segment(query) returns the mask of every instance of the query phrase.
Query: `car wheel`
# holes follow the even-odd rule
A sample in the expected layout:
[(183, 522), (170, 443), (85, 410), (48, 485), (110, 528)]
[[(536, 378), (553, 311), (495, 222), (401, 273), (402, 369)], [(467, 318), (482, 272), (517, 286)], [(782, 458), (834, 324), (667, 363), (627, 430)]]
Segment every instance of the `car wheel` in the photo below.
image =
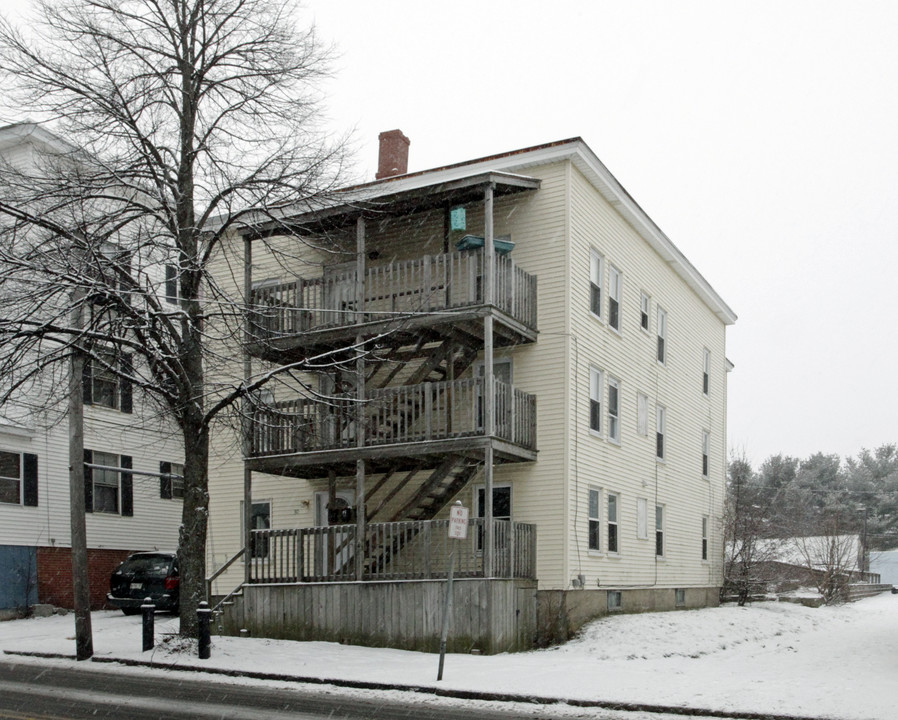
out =
[(130, 616), (139, 614), (142, 611), (138, 608), (121, 608), (124, 615)]

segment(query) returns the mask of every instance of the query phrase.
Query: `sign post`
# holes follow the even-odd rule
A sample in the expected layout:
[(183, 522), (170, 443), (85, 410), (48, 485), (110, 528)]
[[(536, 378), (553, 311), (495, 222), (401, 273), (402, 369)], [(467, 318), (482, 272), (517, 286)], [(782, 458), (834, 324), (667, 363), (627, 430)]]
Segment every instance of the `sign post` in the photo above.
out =
[[(449, 566), (440, 645), (440, 654), (437, 681), (442, 681), (445, 656), (452, 605), (452, 590), (454, 566), (454, 548), (449, 554)], [(450, 517), (448, 535), (449, 539), (463, 540), (467, 538), (469, 510), (461, 504), (458, 500), (455, 505), (450, 508)]]

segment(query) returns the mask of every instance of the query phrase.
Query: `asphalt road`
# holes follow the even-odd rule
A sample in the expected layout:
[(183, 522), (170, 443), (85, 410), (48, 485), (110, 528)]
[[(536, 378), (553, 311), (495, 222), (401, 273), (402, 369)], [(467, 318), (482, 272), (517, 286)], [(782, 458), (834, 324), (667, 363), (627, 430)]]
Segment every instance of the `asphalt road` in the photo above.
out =
[(121, 720), (179, 720), (184, 719), (251, 720), (372, 718), (376, 720), (392, 720), (414, 718), (424, 720), (471, 720), (475, 718), (506, 718), (511, 716), (482, 709), (436, 708), (414, 703), (404, 704), (327, 694), (324, 688), (315, 693), (289, 689), (236, 685), (199, 677), (184, 678), (181, 674), (166, 676), (117, 672), (109, 668), (50, 665), (16, 662), (7, 657), (0, 660), (0, 720), (95, 720), (102, 718)]

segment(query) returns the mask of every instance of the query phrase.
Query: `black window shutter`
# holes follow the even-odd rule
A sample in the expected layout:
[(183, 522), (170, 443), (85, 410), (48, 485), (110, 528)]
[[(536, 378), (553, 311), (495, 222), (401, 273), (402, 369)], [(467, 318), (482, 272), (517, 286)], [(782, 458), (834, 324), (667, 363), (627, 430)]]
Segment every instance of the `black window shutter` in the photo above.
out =
[(177, 303), (178, 299), (178, 284), (176, 268), (173, 264), (166, 264), (165, 269), (166, 276), (165, 281), (165, 290), (166, 300), (171, 303)]
[(160, 497), (163, 499), (172, 499), (171, 462), (160, 462)]
[(23, 456), (23, 500), (25, 506), (38, 506), (38, 457), (34, 454), (25, 453)]
[[(131, 473), (121, 472), (121, 512), (122, 516), (133, 516), (133, 477)], [(132, 469), (133, 465), (131, 456), (122, 455), (120, 458), (120, 467), (124, 469)]]
[(120, 395), (120, 410), (124, 413), (133, 413), (133, 404), (132, 383), (124, 376), (130, 376), (133, 372), (133, 366), (132, 355), (129, 353), (123, 353), (120, 358), (119, 365), (122, 376), (119, 383)]
[(92, 367), (90, 358), (86, 358), (84, 362), (83, 373), (83, 403), (88, 405), (92, 404)]
[[(85, 510), (87, 512), (93, 512), (93, 496), (92, 469), (89, 467), (84, 467)], [(84, 462), (88, 464), (93, 462), (92, 450), (84, 449)]]

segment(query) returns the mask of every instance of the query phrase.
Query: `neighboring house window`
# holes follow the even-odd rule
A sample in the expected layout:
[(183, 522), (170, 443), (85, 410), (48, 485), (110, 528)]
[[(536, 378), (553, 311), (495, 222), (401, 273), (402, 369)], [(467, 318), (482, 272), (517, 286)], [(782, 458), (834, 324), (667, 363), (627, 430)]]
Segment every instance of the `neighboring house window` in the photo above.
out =
[(85, 510), (89, 512), (119, 514), (126, 516), (133, 516), (133, 474), (123, 471), (132, 469), (132, 457), (84, 449), (84, 455), (86, 466), (84, 471), (85, 487)]
[(590, 311), (600, 319), (602, 314), (602, 295), (604, 268), (604, 258), (594, 249), (590, 249)]
[(667, 319), (667, 312), (658, 307), (657, 316), (657, 361), (663, 364), (666, 362)]
[[(252, 530), (269, 530), (271, 527), (271, 501), (264, 501), (262, 502), (253, 502), (251, 506), (251, 524), (250, 526)], [(250, 556), (253, 558), (266, 558), (269, 554), (269, 538), (266, 536), (258, 536), (252, 532), (250, 539)]]
[(124, 413), (133, 413), (133, 404), (131, 382), (124, 377), (133, 373), (132, 355), (127, 353), (117, 354), (111, 350), (102, 349), (95, 352), (93, 357), (85, 359), (83, 377), (83, 404), (116, 409)]
[(619, 410), (620, 404), (619, 400), (620, 392), (620, 384), (618, 380), (609, 377), (608, 390), (608, 436), (610, 440), (616, 443), (620, 443), (620, 423)]
[(601, 533), (600, 526), (600, 490), (591, 488), (588, 492), (588, 549), (597, 551), (600, 550), (600, 537)]
[(609, 268), (609, 305), (608, 322), (611, 327), (616, 330), (620, 331), (620, 307), (622, 284), (622, 276), (620, 271), (612, 265)]
[(656, 556), (662, 557), (664, 553), (664, 510), (663, 506), (657, 505), (655, 508), (655, 544)]
[(38, 506), (38, 459), (36, 454), (0, 451), (0, 503), (33, 506)]
[(647, 512), (648, 502), (646, 498), (637, 498), (637, 539), (648, 539), (648, 517)]
[[(98, 249), (94, 258), (85, 269), (84, 274), (88, 278), (97, 282), (95, 299), (99, 300), (103, 298), (108, 290), (115, 290), (126, 293), (130, 290), (131, 262), (132, 256), (130, 251), (125, 250), (114, 244), (105, 242)], [(125, 302), (129, 302), (126, 294), (121, 296)]]
[(166, 301), (176, 305), (179, 301), (180, 291), (177, 265), (172, 264), (165, 264), (165, 297)]
[(164, 499), (180, 498), (184, 498), (184, 467), (182, 463), (160, 462), (160, 497)]
[(649, 313), (650, 303), (649, 296), (642, 292), (641, 298), (640, 326), (644, 331), (648, 332), (649, 328)]
[(703, 477), (709, 477), (709, 463), (710, 441), (710, 433), (706, 430), (702, 430), (702, 473)]
[(590, 430), (597, 433), (601, 433), (601, 398), (603, 381), (603, 376), (601, 371), (594, 368), (590, 368), (590, 390), (589, 399), (590, 405), (589, 424)]
[(710, 351), (707, 349), (703, 349), (703, 372), (702, 387), (704, 395), (709, 395), (710, 360)]
[(619, 539), (618, 528), (618, 516), (619, 496), (613, 494), (609, 494), (606, 499), (607, 509), (607, 518), (608, 552), (613, 553), (619, 552), (618, 537)]
[(701, 545), (701, 559), (704, 561), (708, 560), (708, 517), (704, 516), (702, 519), (701, 528), (702, 532)]
[(660, 460), (665, 460), (665, 442), (666, 420), (666, 409), (659, 405), (656, 409), (656, 457)]
[(645, 436), (648, 434), (648, 397), (642, 393), (637, 393), (637, 430), (638, 434)]

